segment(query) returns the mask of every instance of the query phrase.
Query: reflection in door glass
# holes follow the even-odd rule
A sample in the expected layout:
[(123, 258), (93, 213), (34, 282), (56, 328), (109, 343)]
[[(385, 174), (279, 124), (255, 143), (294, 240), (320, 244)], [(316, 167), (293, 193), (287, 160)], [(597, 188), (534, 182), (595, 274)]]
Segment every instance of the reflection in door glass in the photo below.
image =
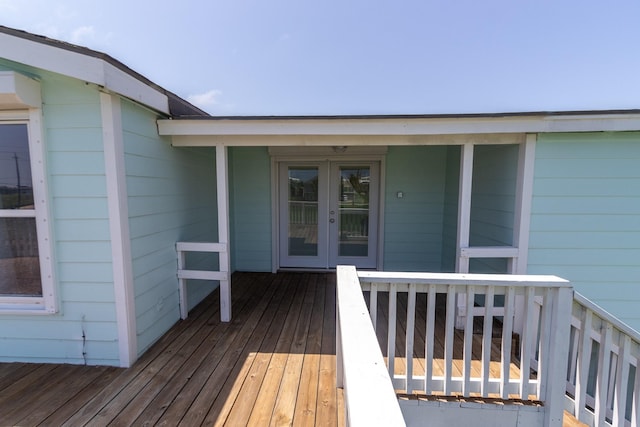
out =
[(369, 203), (370, 167), (340, 167), (339, 214), (339, 256), (359, 256), (366, 257), (368, 253), (369, 233)]
[(318, 256), (318, 167), (288, 167), (288, 186), (289, 190), (288, 203), (289, 216), (288, 239), (288, 252), (290, 256)]

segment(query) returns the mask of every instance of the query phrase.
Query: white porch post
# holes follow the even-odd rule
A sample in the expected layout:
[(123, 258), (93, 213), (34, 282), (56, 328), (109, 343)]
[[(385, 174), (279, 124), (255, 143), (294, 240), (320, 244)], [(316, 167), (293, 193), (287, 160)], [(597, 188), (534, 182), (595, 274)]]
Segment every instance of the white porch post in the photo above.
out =
[[(518, 256), (510, 262), (509, 271), (512, 274), (525, 275), (527, 272), (528, 248), (533, 185), (535, 154), (535, 147), (537, 138), (537, 134), (527, 134), (525, 141), (521, 144), (519, 152), (514, 224), (513, 247), (518, 248)], [(517, 296), (514, 323), (514, 331), (520, 334), (523, 332), (523, 326), (524, 298)]]
[[(460, 173), (459, 190), (458, 213), (457, 240), (456, 251), (456, 273), (469, 273), (469, 257), (463, 256), (462, 249), (469, 247), (472, 183), (474, 145), (471, 143), (465, 143), (462, 147), (460, 163)], [(456, 329), (464, 329), (467, 311), (465, 295), (460, 294), (457, 298), (457, 309), (455, 325)]]
[(216, 171), (217, 193), (218, 219), (218, 242), (224, 244), (227, 249), (219, 253), (220, 272), (226, 272), (226, 280), (220, 280), (220, 307), (221, 321), (228, 322), (231, 320), (231, 288), (229, 242), (230, 238), (229, 227), (228, 179), (227, 168), (227, 147), (223, 145), (216, 145)]

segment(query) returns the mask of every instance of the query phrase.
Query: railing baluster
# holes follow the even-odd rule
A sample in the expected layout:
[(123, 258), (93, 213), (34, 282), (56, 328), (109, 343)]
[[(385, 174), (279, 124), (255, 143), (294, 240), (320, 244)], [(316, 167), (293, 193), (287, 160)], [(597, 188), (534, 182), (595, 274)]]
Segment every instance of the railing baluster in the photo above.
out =
[(530, 369), (532, 356), (533, 339), (535, 338), (537, 326), (535, 328), (532, 322), (534, 317), (535, 289), (532, 287), (526, 287), (525, 292), (525, 304), (523, 330), (521, 344), (520, 367), (520, 398), (525, 400), (529, 398)]
[(445, 358), (444, 365), (444, 389), (443, 391), (445, 395), (450, 395), (452, 391), (451, 389), (452, 379), (452, 365), (453, 355), (454, 331), (455, 311), (456, 301), (456, 293), (454, 285), (448, 285), (446, 309), (445, 334), (445, 347), (444, 354)]
[(604, 425), (607, 411), (607, 392), (608, 384), (612, 342), (612, 326), (608, 322), (603, 328), (601, 332), (600, 346), (597, 377), (596, 383), (595, 422), (596, 425), (600, 426)]
[(591, 334), (593, 314), (591, 310), (583, 308), (582, 318), (579, 333), (579, 355), (576, 369), (577, 369), (576, 381), (575, 402), (576, 409), (574, 410), (576, 417), (580, 420), (584, 420), (586, 416), (586, 397), (589, 372), (591, 358), (592, 344)]
[(427, 303), (426, 324), (425, 349), (425, 393), (430, 395), (433, 391), (432, 385), (433, 371), (433, 357), (434, 343), (435, 321), (436, 284), (430, 284), (428, 287)]
[[(186, 279), (178, 278), (179, 286), (179, 297), (180, 315), (183, 320), (187, 318), (188, 316), (187, 291), (186, 293)], [(183, 251), (178, 249), (177, 266), (178, 271), (184, 270), (186, 266), (186, 253)]]
[(395, 373), (395, 356), (396, 334), (397, 301), (397, 283), (389, 283), (389, 298), (388, 321), (387, 351), (388, 364), (388, 368), (390, 376), (393, 380)]
[(501, 354), (501, 375), (500, 392), (503, 399), (509, 398), (510, 386), (509, 386), (511, 362), (511, 354), (514, 317), (515, 293), (515, 288), (510, 286), (505, 289), (505, 302), (502, 333)]
[(463, 396), (467, 397), (470, 396), (471, 362), (472, 356), (473, 334), (474, 311), (475, 291), (475, 287), (471, 285), (466, 287), (466, 310), (467, 310), (465, 322), (463, 357)]
[(413, 391), (413, 359), (414, 345), (415, 323), (416, 297), (416, 284), (410, 282), (408, 291), (406, 333), (405, 341), (406, 371), (406, 393), (410, 395)]
[(485, 294), (483, 332), (482, 343), (482, 370), (481, 393), (482, 397), (488, 397), (489, 392), (488, 388), (489, 380), (491, 375), (490, 371), (491, 353), (492, 342), (493, 320), (494, 292), (496, 288), (492, 285), (488, 286)]
[(635, 373), (633, 394), (631, 423), (632, 427), (640, 427), (640, 358), (637, 358), (635, 367), (636, 369)]
[(377, 332), (377, 293), (378, 295), (377, 288), (377, 283), (373, 282), (370, 286), (370, 315), (374, 330)]
[(631, 338), (627, 336), (621, 336), (621, 342), (619, 350), (617, 366), (616, 379), (613, 421), (613, 425), (623, 425), (625, 421), (628, 381), (629, 371)]
[(575, 386), (576, 381), (578, 356), (578, 351), (579, 329), (575, 326), (572, 325), (570, 329), (570, 334), (569, 338), (570, 346), (570, 350), (568, 366), (567, 377), (567, 388), (569, 391), (569, 386)]
[(548, 376), (547, 372), (549, 368), (548, 363), (552, 351), (550, 343), (551, 333), (551, 321), (553, 305), (552, 298), (552, 289), (546, 289), (544, 293), (543, 301), (541, 309), (540, 336), (537, 361), (538, 359), (537, 372), (538, 380), (537, 395), (539, 399), (543, 399), (546, 395), (547, 387), (547, 380)]

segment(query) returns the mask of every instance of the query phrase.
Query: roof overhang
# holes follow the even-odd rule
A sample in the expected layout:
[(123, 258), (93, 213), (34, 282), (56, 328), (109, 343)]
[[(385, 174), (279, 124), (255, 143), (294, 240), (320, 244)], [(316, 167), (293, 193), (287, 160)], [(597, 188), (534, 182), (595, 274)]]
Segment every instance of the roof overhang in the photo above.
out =
[(0, 31), (0, 46), (2, 46), (2, 57), (12, 61), (79, 79), (83, 81), (95, 84), (107, 90), (121, 95), (162, 113), (169, 114), (169, 103), (168, 96), (161, 91), (143, 82), (100, 57), (90, 56), (82, 53), (80, 47), (76, 52), (72, 48), (64, 49), (53, 44), (45, 43), (36, 36), (21, 32), (19, 36)]
[(515, 113), (480, 115), (382, 116), (294, 117), (237, 117), (191, 120), (158, 120), (158, 126), (160, 135), (172, 136), (174, 146), (249, 145), (358, 145), (364, 144), (377, 145), (445, 143), (446, 139), (464, 140), (465, 135), (478, 137), (491, 135), (495, 140), (512, 140), (516, 136), (531, 133), (624, 131), (640, 130), (640, 110), (618, 112), (526, 113)]

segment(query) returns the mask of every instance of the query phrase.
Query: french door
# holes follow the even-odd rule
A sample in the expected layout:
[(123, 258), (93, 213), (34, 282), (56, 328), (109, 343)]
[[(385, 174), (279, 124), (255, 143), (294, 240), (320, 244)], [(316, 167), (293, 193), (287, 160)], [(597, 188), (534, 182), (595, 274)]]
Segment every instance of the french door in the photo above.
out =
[(360, 268), (373, 268), (377, 266), (379, 178), (379, 162), (323, 161), (279, 162), (279, 191), (280, 267), (319, 268), (333, 268), (339, 264), (355, 265)]

